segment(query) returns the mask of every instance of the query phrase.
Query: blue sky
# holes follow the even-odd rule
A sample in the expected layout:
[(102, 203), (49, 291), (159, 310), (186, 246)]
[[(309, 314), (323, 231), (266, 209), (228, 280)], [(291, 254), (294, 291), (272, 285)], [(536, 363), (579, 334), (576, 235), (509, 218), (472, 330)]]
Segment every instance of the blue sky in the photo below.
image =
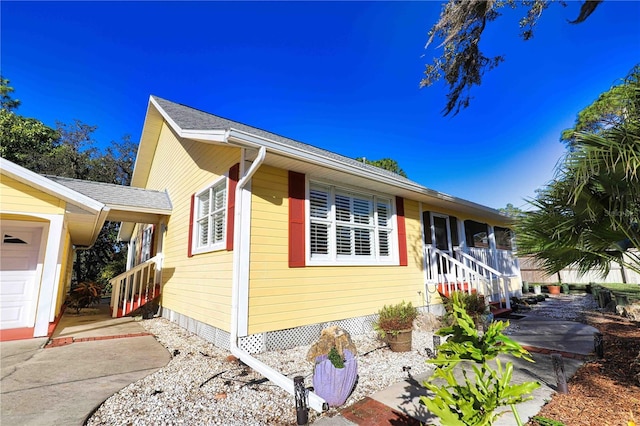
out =
[(139, 141), (149, 95), (162, 97), (351, 157), (394, 158), (410, 178), (430, 188), (496, 208), (511, 203), (519, 207), (553, 176), (554, 166), (565, 150), (558, 135), (574, 122), (576, 114), (627, 73), (640, 58), (640, 2), (606, 0), (586, 22), (575, 26), (566, 22), (576, 17), (581, 3), (571, 2), (564, 8), (554, 3), (542, 16), (533, 39), (524, 43), (518, 36), (522, 10), (510, 11), (487, 27), (481, 47), (489, 55), (505, 54), (506, 61), (485, 76), (481, 87), (473, 89), (471, 106), (454, 117), (442, 117), (446, 91), (444, 84), (418, 89), (426, 61), (437, 55), (436, 46), (424, 49), (428, 31), (440, 14), (441, 2), (58, 2), (1, 2), (1, 67), (22, 103), (17, 113), (54, 125), (56, 121), (69, 122), (76, 119), (99, 127), (94, 139), (102, 146), (127, 134)]

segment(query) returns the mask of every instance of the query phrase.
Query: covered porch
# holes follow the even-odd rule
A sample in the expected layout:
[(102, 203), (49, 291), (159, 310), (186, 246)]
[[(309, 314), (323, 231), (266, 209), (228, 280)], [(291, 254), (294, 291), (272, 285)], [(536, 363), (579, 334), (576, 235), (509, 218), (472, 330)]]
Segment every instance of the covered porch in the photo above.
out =
[(510, 298), (520, 286), (521, 279), (518, 261), (514, 254), (515, 243), (512, 231), (504, 226), (498, 226), (475, 219), (464, 219), (448, 214), (425, 211), (422, 213), (424, 237), (424, 263), (426, 296), (437, 294), (447, 297), (452, 291), (461, 291), (480, 294), (493, 306), (495, 311), (510, 311)]
[(162, 261), (162, 234), (166, 229), (166, 224), (172, 212), (171, 200), (166, 192), (149, 190), (132, 187), (57, 177), (49, 177), (54, 181), (73, 190), (105, 204), (106, 215), (103, 221), (121, 222), (119, 238), (127, 240), (132, 237), (133, 230), (138, 230), (140, 234), (134, 237), (139, 244), (130, 246), (127, 263), (127, 271), (110, 281), (110, 294), (108, 308), (101, 306), (102, 311), (107, 310), (110, 317), (115, 318), (123, 317), (160, 296)]

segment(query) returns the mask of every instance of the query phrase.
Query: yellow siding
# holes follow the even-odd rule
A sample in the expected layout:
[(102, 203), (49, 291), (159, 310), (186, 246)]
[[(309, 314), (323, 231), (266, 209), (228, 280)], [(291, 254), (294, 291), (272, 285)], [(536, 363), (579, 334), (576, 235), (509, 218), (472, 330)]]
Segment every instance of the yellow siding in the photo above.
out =
[(0, 181), (0, 207), (3, 211), (22, 212), (46, 214), (64, 214), (66, 203), (58, 198), (45, 193), (41, 191), (9, 177), (3, 175)]
[(188, 256), (188, 238), (191, 195), (209, 185), (219, 177), (227, 173), (230, 167), (240, 161), (240, 150), (181, 139), (175, 135), (165, 123), (160, 134), (158, 144), (147, 184), (147, 189), (167, 190), (173, 205), (173, 212), (167, 225), (167, 230), (164, 240), (163, 288), (162, 303), (164, 307), (224, 330), (229, 330), (231, 297), (232, 253), (225, 250)]
[(263, 165), (253, 178), (251, 256), (249, 302), (249, 334), (377, 313), (383, 305), (403, 300), (410, 301), (417, 305), (423, 305), (424, 281), (422, 267), (420, 214), (417, 201), (405, 200), (405, 212), (408, 241), (409, 266), (318, 266), (299, 268), (288, 268), (288, 171)]
[(55, 315), (58, 316), (61, 310), (67, 294), (67, 280), (69, 276), (69, 269), (72, 267), (73, 257), (70, 235), (67, 229), (64, 236), (64, 243), (63, 250), (61, 255), (60, 276), (59, 275), (58, 292), (56, 302)]

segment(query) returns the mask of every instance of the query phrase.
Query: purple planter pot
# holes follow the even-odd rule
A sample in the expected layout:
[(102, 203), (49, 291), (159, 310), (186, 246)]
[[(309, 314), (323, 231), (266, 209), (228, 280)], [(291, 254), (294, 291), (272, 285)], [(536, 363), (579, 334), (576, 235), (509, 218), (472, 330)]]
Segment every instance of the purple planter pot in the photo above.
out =
[(317, 357), (312, 380), (314, 388), (314, 392), (325, 400), (330, 406), (335, 407), (343, 405), (352, 391), (354, 387), (357, 377), (357, 360), (350, 351), (345, 349), (344, 352), (345, 357), (344, 368), (339, 369), (334, 367), (327, 355)]

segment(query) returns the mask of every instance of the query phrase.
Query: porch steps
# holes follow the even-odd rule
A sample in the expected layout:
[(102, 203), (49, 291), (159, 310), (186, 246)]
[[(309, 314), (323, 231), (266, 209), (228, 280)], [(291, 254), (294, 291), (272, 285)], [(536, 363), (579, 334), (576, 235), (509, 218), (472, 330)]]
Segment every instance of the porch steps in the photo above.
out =
[(504, 308), (500, 306), (500, 302), (490, 302), (490, 306), (491, 312), (494, 316), (495, 317), (507, 317), (512, 313), (512, 309), (508, 308)]

